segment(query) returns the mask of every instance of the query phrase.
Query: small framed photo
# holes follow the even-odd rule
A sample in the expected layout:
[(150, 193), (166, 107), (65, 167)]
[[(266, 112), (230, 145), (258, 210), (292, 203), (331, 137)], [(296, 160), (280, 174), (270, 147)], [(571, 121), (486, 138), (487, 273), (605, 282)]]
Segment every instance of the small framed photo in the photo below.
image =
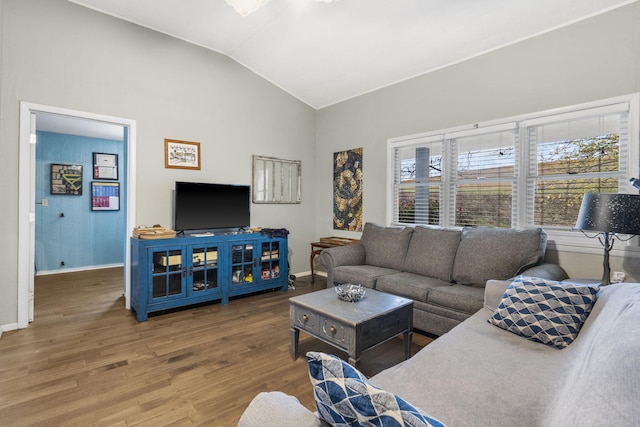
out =
[(198, 142), (178, 141), (180, 140), (165, 139), (165, 168), (171, 168), (201, 170), (200, 153), (200, 143)]
[(117, 182), (107, 182), (91, 181), (91, 211), (118, 211), (120, 208), (120, 184)]
[(93, 160), (94, 168), (93, 179), (105, 179), (118, 180), (118, 154), (97, 153), (93, 153)]
[(82, 196), (83, 178), (82, 165), (58, 164), (50, 164), (50, 195), (69, 195)]

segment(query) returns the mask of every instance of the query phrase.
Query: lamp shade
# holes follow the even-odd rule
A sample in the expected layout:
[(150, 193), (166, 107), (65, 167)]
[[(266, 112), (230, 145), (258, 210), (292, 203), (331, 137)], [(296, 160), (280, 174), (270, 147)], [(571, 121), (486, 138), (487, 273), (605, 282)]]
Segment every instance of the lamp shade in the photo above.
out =
[(630, 194), (606, 193), (585, 193), (576, 224), (576, 228), (585, 231), (592, 231), (625, 234), (640, 235), (640, 195)]

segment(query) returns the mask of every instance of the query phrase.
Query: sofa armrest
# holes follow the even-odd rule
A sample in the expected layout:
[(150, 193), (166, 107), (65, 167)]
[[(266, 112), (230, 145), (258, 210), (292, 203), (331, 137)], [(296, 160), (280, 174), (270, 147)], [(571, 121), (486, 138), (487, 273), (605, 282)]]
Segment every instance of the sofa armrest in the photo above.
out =
[(321, 253), (321, 259), (327, 271), (327, 287), (333, 286), (333, 271), (335, 267), (346, 265), (361, 265), (365, 264), (365, 250), (363, 245), (359, 243), (348, 245), (340, 246), (324, 249)]
[(485, 285), (484, 302), (484, 308), (492, 312), (494, 312), (500, 303), (505, 292), (513, 280), (488, 280)]
[(253, 399), (242, 415), (238, 423), (238, 427), (315, 427), (329, 426), (327, 424), (306, 408), (294, 397), (278, 391), (261, 392)]
[(560, 281), (567, 279), (569, 277), (566, 272), (563, 268), (556, 264), (550, 263), (545, 263), (529, 268), (520, 273), (520, 275), (534, 277), (543, 278), (541, 279)]
[[(520, 275), (540, 278), (548, 280), (561, 281), (566, 281), (568, 276), (565, 270), (557, 264), (549, 263), (545, 263), (530, 268), (520, 273)], [(507, 280), (489, 280), (486, 282), (484, 298), (484, 307), (493, 312), (499, 304), (506, 290), (513, 280), (513, 279)], [(586, 281), (585, 282), (591, 283), (594, 281)], [(570, 279), (568, 282), (572, 282)]]

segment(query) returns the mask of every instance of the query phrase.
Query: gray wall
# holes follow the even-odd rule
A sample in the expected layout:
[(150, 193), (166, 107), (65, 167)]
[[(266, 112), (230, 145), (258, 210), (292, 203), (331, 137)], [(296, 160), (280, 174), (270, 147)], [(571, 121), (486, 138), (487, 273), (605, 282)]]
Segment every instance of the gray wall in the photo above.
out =
[[(628, 94), (640, 91), (640, 5), (635, 3), (605, 14), (495, 51), (420, 77), (323, 109), (318, 112), (316, 150), (318, 178), (316, 182), (317, 203), (316, 232), (318, 236), (332, 234), (332, 152), (363, 146), (364, 201), (363, 220), (384, 225), (386, 218), (386, 142), (391, 138), (495, 119)], [(548, 258), (560, 261), (573, 277), (601, 277), (601, 256), (554, 252), (552, 243)], [(625, 262), (624, 270), (635, 273), (635, 279), (640, 279), (640, 267), (637, 259)], [(622, 269), (622, 259), (611, 259), (613, 271)], [(337, 234), (357, 238), (359, 233), (342, 232)]]
[[(1, 65), (0, 139), (2, 147), (3, 166), (0, 171), (2, 210), (0, 249), (0, 326), (17, 322), (18, 175), (19, 105), (22, 101), (137, 120), (137, 224), (171, 224), (171, 190), (176, 180), (244, 184), (251, 184), (251, 155), (255, 154), (301, 160), (303, 167), (303, 203), (299, 205), (252, 205), (252, 226), (289, 228), (292, 271), (308, 270), (308, 244), (315, 235), (309, 220), (315, 216), (313, 179), (315, 175), (315, 110), (225, 56), (93, 11), (62, 0), (0, 0), (3, 55)], [(164, 138), (201, 142), (202, 171), (164, 169)]]
[[(19, 100), (136, 120), (138, 128), (137, 199), (137, 224), (170, 223), (170, 190), (175, 180), (186, 180), (248, 184), (251, 180), (251, 153), (303, 160), (303, 203), (299, 205), (253, 205), (253, 225), (287, 227), (291, 232), (292, 272), (308, 271), (308, 243), (318, 237), (331, 234), (358, 237), (357, 233), (332, 231), (332, 154), (336, 151), (364, 146), (364, 220), (380, 223), (385, 222), (386, 142), (389, 138), (526, 113), (640, 91), (640, 7), (637, 3), (541, 36), (321, 110), (317, 112), (225, 57), (61, 0), (0, 0), (0, 135), (4, 164), (0, 169), (2, 208), (0, 252), (0, 325), (16, 322), (18, 221), (18, 119)], [(164, 170), (163, 144), (164, 137), (202, 142), (202, 171)], [(564, 265), (573, 277), (600, 277), (600, 256), (551, 252), (549, 256)], [(612, 259), (612, 269), (621, 269), (622, 259)], [(626, 261), (626, 271), (637, 268)]]

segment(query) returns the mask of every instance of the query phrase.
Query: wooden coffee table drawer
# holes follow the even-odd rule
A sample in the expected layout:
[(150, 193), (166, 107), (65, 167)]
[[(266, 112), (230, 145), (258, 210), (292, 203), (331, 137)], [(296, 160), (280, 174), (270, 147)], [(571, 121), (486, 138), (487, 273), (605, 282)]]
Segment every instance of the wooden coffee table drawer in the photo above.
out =
[(290, 314), (290, 318), (291, 324), (304, 330), (310, 332), (320, 332), (319, 325), (319, 315), (313, 311), (302, 307), (295, 306), (291, 306)]
[(342, 324), (334, 319), (323, 317), (320, 324), (322, 325), (320, 333), (324, 339), (344, 349), (348, 349), (348, 341), (350, 337), (351, 328), (347, 325)]

